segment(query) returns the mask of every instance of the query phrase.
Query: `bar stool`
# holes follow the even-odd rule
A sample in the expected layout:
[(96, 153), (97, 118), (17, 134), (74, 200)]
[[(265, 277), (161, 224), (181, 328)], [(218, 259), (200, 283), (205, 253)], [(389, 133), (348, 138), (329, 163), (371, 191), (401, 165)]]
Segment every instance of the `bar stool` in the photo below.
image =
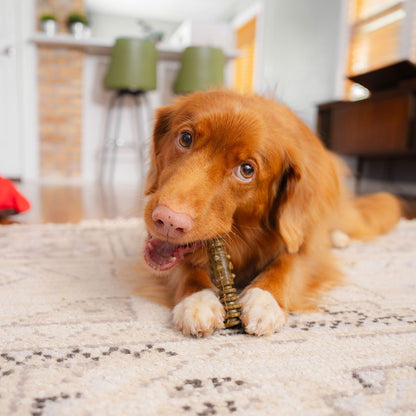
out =
[(178, 94), (184, 94), (199, 90), (205, 91), (212, 88), (222, 87), (224, 83), (224, 70), (225, 58), (222, 50), (218, 48), (207, 46), (190, 46), (185, 49), (181, 56), (181, 64), (174, 86), (174, 92)]
[[(121, 147), (137, 147), (140, 166), (141, 183), (143, 183), (145, 173), (146, 143), (145, 136), (146, 132), (145, 123), (140, 123), (140, 108), (143, 108), (144, 119), (146, 120), (146, 111), (149, 119), (152, 109), (146, 92), (156, 89), (156, 77), (157, 55), (155, 44), (149, 40), (130, 38), (117, 38), (112, 50), (109, 67), (104, 82), (105, 88), (116, 90), (110, 100), (101, 155), (99, 178), (101, 182), (105, 180), (107, 172), (110, 180), (114, 179), (114, 174), (117, 149)], [(139, 133), (136, 142), (128, 142), (120, 137), (120, 130), (121, 114), (124, 99), (129, 96), (134, 99), (138, 124), (140, 133), (140, 124), (142, 124), (143, 138)], [(139, 105), (144, 102), (144, 106)]]

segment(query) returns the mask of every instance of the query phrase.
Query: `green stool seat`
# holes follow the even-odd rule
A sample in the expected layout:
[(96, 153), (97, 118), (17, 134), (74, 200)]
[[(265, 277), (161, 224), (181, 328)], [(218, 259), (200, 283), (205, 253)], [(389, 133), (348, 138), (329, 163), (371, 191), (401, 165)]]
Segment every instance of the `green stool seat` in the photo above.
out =
[[(149, 136), (149, 127), (152, 116), (152, 109), (147, 92), (156, 89), (157, 81), (157, 53), (155, 45), (151, 40), (132, 38), (117, 38), (112, 49), (110, 63), (104, 81), (104, 86), (115, 91), (110, 101), (101, 153), (101, 158), (99, 178), (102, 183), (106, 177), (113, 181), (117, 149), (123, 147), (130, 147), (135, 149), (139, 156), (141, 185), (143, 184), (145, 175), (145, 166), (147, 151), (146, 137)], [(127, 98), (134, 101), (135, 106), (130, 106), (134, 111), (138, 126), (142, 131), (135, 140), (128, 140), (120, 136), (123, 104)], [(140, 112), (141, 107), (144, 111)]]
[(224, 70), (225, 58), (222, 49), (206, 46), (192, 46), (185, 49), (181, 56), (181, 64), (176, 81), (174, 85), (174, 92), (178, 94), (184, 94), (199, 90), (204, 91), (213, 88), (223, 87), (224, 81)]
[(135, 91), (140, 90), (144, 91), (156, 89), (156, 77), (157, 55), (155, 44), (149, 40), (130, 38), (118, 38), (112, 48), (110, 64), (104, 82), (105, 88)]

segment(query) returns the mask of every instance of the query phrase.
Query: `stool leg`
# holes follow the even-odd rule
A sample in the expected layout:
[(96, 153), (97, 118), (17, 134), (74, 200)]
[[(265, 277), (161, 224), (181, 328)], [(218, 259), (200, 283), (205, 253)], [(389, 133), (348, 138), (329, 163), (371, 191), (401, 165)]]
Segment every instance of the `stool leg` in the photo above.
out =
[(118, 98), (118, 93), (115, 93), (111, 98), (109, 104), (107, 118), (105, 127), (104, 136), (101, 152), (100, 158), (99, 175), (99, 182), (103, 182), (105, 175), (105, 170), (107, 158), (108, 151), (111, 141), (112, 143), (111, 137), (112, 119), (113, 121), (114, 107)]
[[(146, 126), (149, 126), (148, 121), (152, 119), (152, 117), (153, 113), (151, 103), (148, 95), (145, 91), (143, 94), (143, 96), (145, 104), (146, 111), (147, 113)], [(150, 132), (146, 132), (146, 136), (144, 137), (149, 137), (150, 139)]]
[[(145, 162), (146, 144), (146, 140), (145, 140), (147, 132), (146, 127), (146, 116), (144, 112), (144, 108), (141, 104), (145, 95), (145, 93), (138, 93), (135, 97), (137, 112), (138, 132), (137, 143), (138, 151), (138, 155), (140, 174), (140, 188), (143, 187), (146, 170)], [(142, 115), (142, 122), (139, 121)]]
[(113, 181), (115, 168), (116, 154), (117, 150), (120, 145), (120, 137), (119, 139), (120, 129), (121, 113), (123, 105), (123, 100), (124, 96), (123, 92), (119, 92), (117, 97), (118, 99), (117, 107), (116, 107), (114, 136), (111, 142), (112, 146), (111, 147), (110, 161), (109, 168), (109, 177), (110, 181)]
[(151, 134), (150, 122), (153, 116), (153, 111), (148, 93), (144, 92), (143, 96), (145, 104), (145, 112), (148, 114), (145, 114), (145, 125), (146, 129), (144, 133), (143, 161), (143, 167), (144, 171), (143, 176), (143, 183), (148, 168), (149, 160), (149, 156), (151, 140), (152, 132)]

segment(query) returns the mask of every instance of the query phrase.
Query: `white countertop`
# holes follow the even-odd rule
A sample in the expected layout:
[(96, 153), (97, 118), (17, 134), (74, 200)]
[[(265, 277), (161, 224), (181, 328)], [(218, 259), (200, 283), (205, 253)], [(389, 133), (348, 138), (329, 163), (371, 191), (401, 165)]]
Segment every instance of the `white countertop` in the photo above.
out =
[[(93, 54), (109, 54), (114, 43), (115, 42), (106, 39), (90, 38), (80, 39), (68, 34), (60, 34), (53, 36), (49, 36), (42, 33), (37, 33), (31, 37), (31, 41), (38, 45), (44, 45), (60, 47), (65, 47), (83, 50), (88, 53)], [(168, 60), (178, 60), (183, 50), (179, 48), (174, 48), (166, 44), (161, 43), (157, 45), (158, 55), (159, 53), (159, 59)], [(227, 60), (237, 58), (240, 54), (239, 50), (230, 50), (225, 52), (225, 56)]]

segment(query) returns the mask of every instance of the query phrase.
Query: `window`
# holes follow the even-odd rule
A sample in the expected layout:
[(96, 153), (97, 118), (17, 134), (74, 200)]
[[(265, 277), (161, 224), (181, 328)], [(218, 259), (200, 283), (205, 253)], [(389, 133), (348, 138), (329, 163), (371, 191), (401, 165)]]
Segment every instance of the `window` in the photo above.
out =
[[(347, 75), (353, 75), (365, 72), (388, 65), (403, 59), (414, 59), (416, 54), (411, 51), (413, 26), (415, 22), (413, 0), (350, 0), (350, 38), (347, 71)], [(348, 81), (347, 86), (347, 96), (351, 99), (363, 98), (369, 93), (365, 89)], [(416, 31), (414, 37), (416, 41)]]

